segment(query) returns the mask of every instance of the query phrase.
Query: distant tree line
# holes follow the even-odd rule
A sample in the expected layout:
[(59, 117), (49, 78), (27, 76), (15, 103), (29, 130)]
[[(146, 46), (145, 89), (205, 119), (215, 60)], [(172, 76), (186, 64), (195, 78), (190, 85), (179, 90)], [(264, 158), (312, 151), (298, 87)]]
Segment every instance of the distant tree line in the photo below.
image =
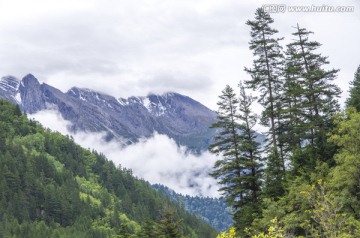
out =
[(223, 231), (227, 230), (231, 226), (233, 222), (231, 216), (231, 208), (228, 207), (223, 199), (219, 198), (208, 197), (192, 196), (179, 194), (167, 187), (163, 185), (159, 184), (154, 184), (153, 187), (157, 190), (161, 191), (165, 195), (173, 201), (178, 204), (186, 210), (202, 219), (203, 220), (208, 223), (218, 231)]

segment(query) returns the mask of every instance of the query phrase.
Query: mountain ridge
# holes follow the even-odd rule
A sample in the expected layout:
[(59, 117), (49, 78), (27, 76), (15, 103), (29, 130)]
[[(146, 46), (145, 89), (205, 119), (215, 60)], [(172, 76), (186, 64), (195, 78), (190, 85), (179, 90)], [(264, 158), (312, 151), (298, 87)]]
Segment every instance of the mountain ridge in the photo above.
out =
[(100, 132), (106, 131), (106, 140), (116, 139), (120, 141), (125, 141), (124, 144), (130, 144), (136, 142), (141, 138), (149, 138), (155, 133), (164, 134), (176, 141), (178, 145), (186, 146), (190, 150), (197, 153), (206, 150), (214, 134), (214, 130), (209, 128), (216, 120), (216, 113), (190, 97), (174, 92), (168, 92), (161, 95), (150, 93), (146, 96), (122, 98), (118, 98), (89, 88), (72, 87), (67, 92), (63, 92), (56, 88), (44, 83), (40, 84), (36, 77), (32, 74), (28, 74), (20, 80), (12, 76), (5, 76), (0, 79), (0, 98), (8, 100), (19, 105), (21, 109), (27, 113), (32, 114), (43, 110), (56, 108), (60, 113), (64, 119), (69, 121), (73, 124), (70, 129), (75, 132), (79, 131)]

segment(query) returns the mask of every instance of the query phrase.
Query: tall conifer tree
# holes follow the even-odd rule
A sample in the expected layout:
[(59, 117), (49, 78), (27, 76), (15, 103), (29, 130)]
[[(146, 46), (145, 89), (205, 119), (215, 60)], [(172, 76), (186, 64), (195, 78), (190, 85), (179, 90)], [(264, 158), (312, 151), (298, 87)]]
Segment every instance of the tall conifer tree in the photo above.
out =
[(212, 126), (219, 129), (219, 135), (215, 138), (216, 142), (210, 146), (210, 151), (217, 154), (220, 154), (223, 158), (217, 161), (212, 174), (219, 182), (222, 185), (221, 190), (229, 205), (231, 205), (234, 211), (233, 215), (235, 226), (239, 231), (243, 231), (245, 227), (251, 226), (252, 221), (260, 214), (260, 193), (261, 169), (262, 167), (260, 155), (259, 145), (256, 141), (256, 135), (253, 129), (256, 123), (256, 117), (251, 110), (251, 105), (254, 100), (252, 96), (246, 95), (244, 87), (240, 83), (240, 100), (238, 100), (232, 88), (228, 86), (222, 91), (221, 101), (219, 101), (218, 122)]
[(305, 73), (295, 47), (289, 44), (285, 53), (286, 57), (285, 59), (284, 78), (283, 92), (281, 96), (282, 108), (282, 132), (279, 139), (284, 145), (284, 152), (287, 156), (288, 159), (292, 154), (301, 149), (302, 143), (305, 137), (304, 127), (306, 122), (303, 111), (304, 105), (304, 91), (302, 83), (302, 75)]
[(278, 31), (269, 27), (274, 21), (267, 12), (260, 8), (256, 10), (254, 22), (249, 20), (246, 24), (251, 27), (251, 32), (250, 32), (252, 39), (249, 44), (255, 58), (253, 64), (253, 68), (244, 68), (251, 75), (252, 79), (246, 82), (249, 87), (255, 90), (259, 89), (261, 93), (261, 96), (259, 100), (265, 108), (265, 111), (263, 117), (264, 124), (270, 127), (271, 141), (273, 147), (277, 147), (276, 128), (275, 122), (276, 118), (275, 106), (276, 94), (281, 84), (280, 80), (282, 59), (283, 57), (279, 43), (282, 38), (275, 38), (274, 36)]
[(277, 197), (283, 194), (284, 190), (282, 186), (285, 176), (285, 162), (282, 147), (279, 140), (279, 134), (281, 134), (280, 120), (281, 107), (282, 105), (279, 100), (282, 90), (283, 58), (282, 49), (278, 42), (283, 38), (276, 38), (275, 35), (278, 31), (270, 27), (274, 21), (267, 12), (260, 8), (256, 10), (254, 21), (246, 21), (251, 28), (250, 34), (252, 38), (249, 44), (254, 56), (253, 68), (244, 68), (251, 76), (251, 80), (246, 82), (247, 86), (255, 90), (260, 90), (261, 94), (258, 101), (265, 107), (262, 116), (262, 124), (269, 127), (270, 142), (267, 146), (267, 159), (266, 186), (269, 196)]
[(251, 110), (252, 105), (256, 98), (250, 95), (247, 95), (244, 87), (241, 82), (239, 85), (240, 90), (239, 105), (239, 119), (241, 131), (239, 136), (241, 141), (240, 150), (241, 151), (240, 162), (244, 167), (244, 171), (242, 175), (244, 196), (242, 201), (241, 208), (234, 215), (234, 217), (237, 222), (239, 230), (250, 226), (254, 219), (260, 215), (261, 185), (263, 164), (262, 163), (262, 159), (260, 155), (260, 145), (256, 140), (257, 136), (254, 130), (254, 127), (257, 122), (257, 117)]
[(243, 183), (239, 178), (245, 168), (239, 163), (240, 159), (240, 137), (238, 132), (242, 129), (238, 122), (237, 109), (239, 102), (233, 89), (228, 84), (219, 96), (220, 100), (218, 103), (219, 108), (217, 112), (217, 119), (219, 120), (210, 127), (217, 128), (219, 132), (215, 137), (215, 143), (211, 144), (209, 148), (209, 152), (222, 156), (222, 159), (216, 161), (213, 171), (211, 175), (220, 180), (219, 182), (222, 186), (220, 190), (226, 199), (229, 205), (237, 206), (239, 199), (243, 199), (243, 193), (240, 189)]
[(287, 74), (289, 77), (294, 76), (293, 85), (287, 88), (287, 96), (297, 99), (296, 112), (297, 124), (294, 131), (299, 137), (300, 141), (310, 149), (311, 155), (307, 156), (312, 158), (307, 160), (302, 159), (295, 162), (294, 166), (310, 169), (315, 168), (317, 159), (331, 162), (334, 150), (326, 141), (326, 133), (331, 129), (332, 125), (331, 116), (339, 111), (339, 105), (337, 99), (341, 92), (338, 86), (331, 83), (336, 77), (338, 70), (334, 69), (328, 70), (324, 69), (324, 65), (329, 64), (328, 59), (315, 51), (322, 45), (315, 41), (309, 41), (309, 35), (313, 33), (297, 25), (296, 32), (292, 34), (298, 38), (288, 45), (287, 58)]

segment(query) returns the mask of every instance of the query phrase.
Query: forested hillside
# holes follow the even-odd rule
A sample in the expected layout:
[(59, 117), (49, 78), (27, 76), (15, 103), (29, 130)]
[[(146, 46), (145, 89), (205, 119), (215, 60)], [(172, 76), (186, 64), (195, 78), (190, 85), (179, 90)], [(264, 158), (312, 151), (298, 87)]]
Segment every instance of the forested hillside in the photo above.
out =
[(100, 237), (216, 237), (216, 232), (212, 228), (170, 201), (151, 188), (150, 184), (140, 179), (134, 178), (131, 171), (124, 168), (116, 167), (101, 154), (83, 149), (70, 138), (43, 128), (37, 122), (28, 120), (26, 116), (21, 113), (19, 107), (8, 102), (0, 100), (0, 237), (19, 237), (23, 238), (44, 237), (72, 237)]
[(152, 187), (160, 191), (168, 197), (173, 201), (180, 205), (188, 211), (196, 215), (208, 223), (219, 231), (225, 231), (231, 226), (233, 222), (231, 216), (231, 210), (225, 203), (224, 199), (220, 198), (203, 197), (195, 196), (183, 195), (179, 194), (165, 186), (160, 184), (156, 184)]

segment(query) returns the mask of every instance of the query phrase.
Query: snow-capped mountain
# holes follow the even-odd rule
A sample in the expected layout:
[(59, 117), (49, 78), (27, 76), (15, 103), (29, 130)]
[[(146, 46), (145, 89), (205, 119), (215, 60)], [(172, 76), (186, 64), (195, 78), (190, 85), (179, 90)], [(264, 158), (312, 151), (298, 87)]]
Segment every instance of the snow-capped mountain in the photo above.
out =
[(107, 139), (115, 138), (124, 140), (128, 143), (136, 142), (139, 138), (150, 137), (155, 132), (161, 134), (165, 134), (174, 139), (178, 144), (183, 145), (194, 151), (199, 152), (207, 148), (214, 133), (209, 127), (216, 119), (216, 114), (205, 106), (187, 96), (175, 93), (168, 93), (161, 95), (150, 95), (143, 97), (118, 98), (88, 89), (74, 87), (65, 93), (45, 83), (41, 84), (33, 75), (28, 74), (21, 80), (11, 76), (1, 78), (0, 83), (0, 97), (18, 104), (22, 110), (30, 114), (46, 109), (56, 109), (60, 112), (64, 119), (71, 121), (73, 131), (84, 131), (95, 132), (104, 131), (108, 134)]

